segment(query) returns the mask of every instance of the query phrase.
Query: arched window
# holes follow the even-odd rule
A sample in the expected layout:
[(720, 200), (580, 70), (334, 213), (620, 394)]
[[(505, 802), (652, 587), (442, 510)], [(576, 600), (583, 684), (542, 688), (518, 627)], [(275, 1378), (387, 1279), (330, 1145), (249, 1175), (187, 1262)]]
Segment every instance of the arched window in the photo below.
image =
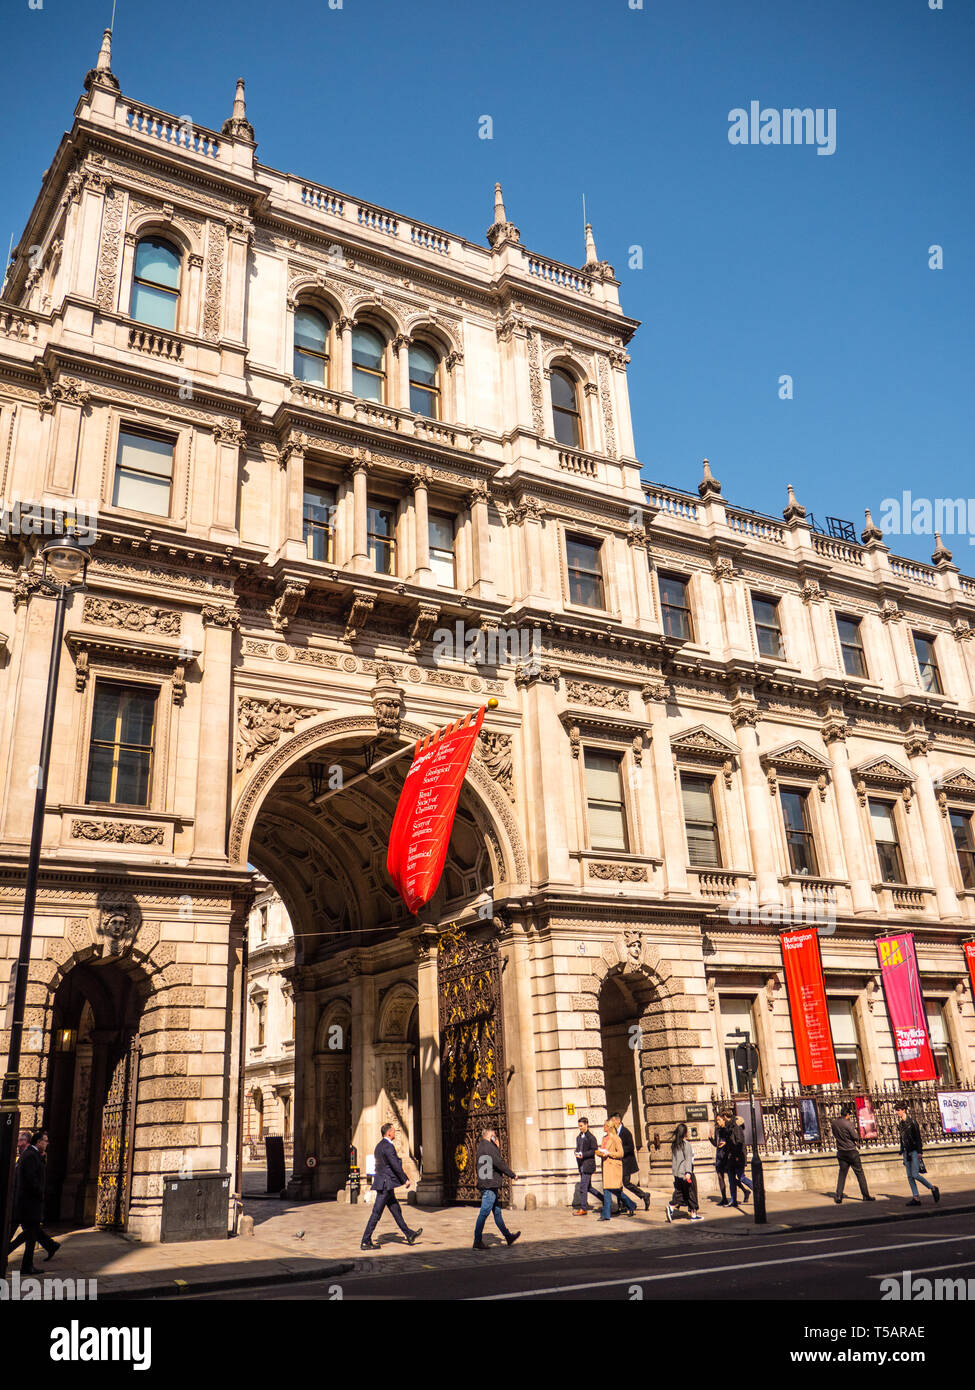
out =
[(130, 317), (145, 324), (172, 331), (176, 329), (180, 288), (181, 254), (174, 245), (156, 236), (147, 236), (136, 245), (130, 311)]
[(578, 406), (576, 383), (566, 372), (553, 368), (550, 373), (550, 385), (555, 437), (557, 441), (571, 448), (580, 448), (582, 443), (581, 418)]
[(440, 391), (438, 383), (438, 357), (430, 347), (418, 343), (412, 345), (409, 350), (409, 376), (410, 408), (413, 413), (434, 419), (440, 419)]
[(298, 380), (324, 386), (326, 382), (328, 324), (324, 315), (316, 309), (308, 307), (300, 307), (295, 311), (293, 373)]
[(352, 334), (353, 394), (360, 398), (383, 402), (385, 397), (385, 344), (380, 334), (370, 327), (361, 326), (354, 329)]

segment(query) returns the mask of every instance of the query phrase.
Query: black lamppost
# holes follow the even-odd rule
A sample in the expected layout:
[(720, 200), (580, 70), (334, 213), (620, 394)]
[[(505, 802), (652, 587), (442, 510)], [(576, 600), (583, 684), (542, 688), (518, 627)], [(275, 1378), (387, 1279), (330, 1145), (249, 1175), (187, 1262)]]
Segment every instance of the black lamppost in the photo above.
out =
[(55, 597), (55, 614), (29, 854), (18, 960), (15, 974), (11, 1028), (7, 1064), (0, 1092), (0, 1278), (6, 1273), (8, 1247), (11, 1230), (12, 1183), (20, 1121), (20, 1061), (28, 974), (37, 892), (55, 706), (66, 607), (71, 593), (85, 584), (89, 554), (67, 537), (50, 542), (41, 552), (43, 564), (40, 576), (28, 576), (28, 593), (43, 593)]
[(747, 1075), (751, 1122), (752, 1153), (751, 1162), (751, 1176), (753, 1189), (754, 1224), (767, 1224), (763, 1163), (759, 1152), (754, 1097), (754, 1084), (758, 1069), (759, 1057), (758, 1050), (751, 1042), (747, 1033), (742, 1030), (738, 1030), (728, 1036), (742, 1039), (735, 1050), (735, 1067)]

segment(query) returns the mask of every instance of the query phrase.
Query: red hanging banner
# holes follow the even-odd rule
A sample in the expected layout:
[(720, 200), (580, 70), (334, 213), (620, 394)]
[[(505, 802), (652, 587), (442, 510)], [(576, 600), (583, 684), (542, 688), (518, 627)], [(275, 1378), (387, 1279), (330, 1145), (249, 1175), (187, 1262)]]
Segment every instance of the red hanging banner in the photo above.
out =
[(839, 1082), (831, 1034), (818, 932), (813, 928), (780, 933), (780, 942), (800, 1085), (825, 1085)]
[(876, 943), (882, 984), (894, 1041), (899, 1080), (904, 1081), (937, 1080), (937, 1074), (928, 1033), (913, 935), (905, 934), (878, 938)]
[(973, 996), (975, 998), (975, 940), (963, 943), (963, 948), (968, 967)]
[(387, 869), (407, 907), (413, 913), (432, 898), (440, 882), (461, 789), (484, 717), (485, 706), (477, 711), (417, 743), (413, 762), (406, 776), (391, 830), (387, 858)]

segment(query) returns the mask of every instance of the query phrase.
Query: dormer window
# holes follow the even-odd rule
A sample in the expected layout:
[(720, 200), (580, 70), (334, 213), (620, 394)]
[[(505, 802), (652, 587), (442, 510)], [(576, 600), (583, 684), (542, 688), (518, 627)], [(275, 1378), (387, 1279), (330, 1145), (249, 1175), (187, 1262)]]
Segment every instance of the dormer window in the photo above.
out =
[(178, 249), (168, 241), (151, 235), (140, 240), (136, 247), (130, 310), (130, 317), (140, 322), (165, 330), (174, 331), (177, 323), (182, 258)]
[(295, 311), (293, 373), (296, 379), (313, 384), (324, 386), (326, 382), (328, 323), (323, 314), (314, 308), (300, 307)]
[(578, 397), (576, 383), (568, 373), (558, 369), (552, 369), (550, 373), (550, 387), (553, 416), (554, 434), (557, 441), (571, 448), (578, 449), (582, 443), (581, 416), (578, 406)]
[(409, 350), (409, 379), (410, 409), (413, 413), (432, 419), (439, 419), (441, 415), (438, 376), (439, 362), (436, 353), (429, 347), (423, 344), (413, 344)]
[(370, 327), (361, 326), (354, 329), (352, 336), (353, 392), (357, 397), (382, 403), (385, 398), (385, 343), (380, 334)]

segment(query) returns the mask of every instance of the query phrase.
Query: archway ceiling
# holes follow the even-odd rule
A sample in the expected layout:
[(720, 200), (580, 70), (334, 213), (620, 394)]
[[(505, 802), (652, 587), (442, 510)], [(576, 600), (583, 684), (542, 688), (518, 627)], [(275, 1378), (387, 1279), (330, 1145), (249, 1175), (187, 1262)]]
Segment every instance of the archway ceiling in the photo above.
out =
[[(317, 761), (340, 765), (347, 781), (362, 769), (361, 743), (346, 747), (332, 745), (289, 768), (269, 789), (254, 826), (248, 858), (276, 886), (292, 919), (298, 961), (309, 961), (347, 943), (346, 939), (359, 933), (372, 935), (385, 928), (405, 928), (414, 924), (385, 869), (389, 833), (402, 782), (409, 765), (408, 757), (351, 787), (344, 788), (319, 807), (312, 802), (309, 764)], [(441, 886), (431, 907), (449, 911), (450, 905), (468, 902), (491, 885), (492, 871), (485, 838), (475, 819), (469, 794), (462, 793)]]

